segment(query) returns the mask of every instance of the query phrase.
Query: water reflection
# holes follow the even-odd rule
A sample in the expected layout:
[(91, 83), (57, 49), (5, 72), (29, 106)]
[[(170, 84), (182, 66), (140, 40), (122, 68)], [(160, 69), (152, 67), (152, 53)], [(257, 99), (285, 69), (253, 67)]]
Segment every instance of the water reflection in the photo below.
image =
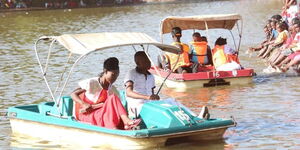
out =
[(226, 106), (231, 104), (232, 103), (231, 98), (232, 100), (232, 92), (236, 92), (236, 87), (223, 86), (219, 87), (200, 88), (196, 89), (190, 89), (184, 92), (179, 92), (173, 89), (167, 88), (162, 89), (162, 94), (167, 95), (176, 99), (181, 102), (188, 107), (192, 108), (196, 112), (200, 112), (200, 108), (205, 105), (209, 107), (210, 108), (214, 108), (216, 107), (220, 109), (221, 108), (226, 108)]

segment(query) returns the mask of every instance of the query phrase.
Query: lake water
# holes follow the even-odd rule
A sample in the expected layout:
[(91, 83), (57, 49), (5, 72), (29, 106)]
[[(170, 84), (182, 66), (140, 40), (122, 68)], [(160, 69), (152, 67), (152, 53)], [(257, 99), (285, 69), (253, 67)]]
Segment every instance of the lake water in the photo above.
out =
[[(256, 44), (264, 40), (263, 27), (266, 19), (274, 14), (279, 13), (282, 6), (281, 0), (223, 0), (191, 1), (180, 1), (129, 6), (65, 10), (51, 10), (41, 11), (0, 13), (0, 111), (3, 116), (9, 106), (23, 105), (45, 101), (50, 101), (48, 92), (40, 74), (33, 49), (34, 42), (42, 35), (57, 35), (69, 33), (106, 32), (145, 32), (155, 39), (160, 40), (159, 31), (159, 24), (163, 17), (231, 13), (239, 13), (243, 18), (243, 38), (240, 53), (241, 63), (246, 67), (254, 68), (257, 74), (252, 84), (241, 86), (230, 86), (196, 89), (183, 93), (177, 92), (167, 89), (162, 90), (162, 95), (171, 95), (198, 113), (201, 106), (205, 105), (209, 107), (212, 117), (227, 117), (234, 116), (238, 124), (237, 127), (230, 128), (224, 135), (225, 140), (201, 143), (189, 143), (177, 144), (159, 149), (207, 149), (211, 150), (220, 149), (300, 149), (300, 89), (299, 78), (291, 71), (286, 74), (264, 74), (262, 70), (266, 67), (265, 63), (254, 56), (250, 57), (245, 53), (248, 47)], [(122, 90), (122, 82), (126, 70), (134, 67), (132, 59), (134, 51), (122, 48), (111, 51), (100, 51), (97, 56), (90, 56), (96, 61), (90, 62), (86, 61), (76, 69), (70, 85), (66, 90), (66, 94), (70, 93), (75, 87), (77, 80), (97, 75), (101, 71), (101, 67), (95, 70), (95, 65), (100, 65), (106, 57), (115, 56), (119, 58), (121, 63), (121, 74), (116, 84)], [(12, 136), (8, 119), (1, 115), (0, 122), (0, 149), (72, 149), (71, 145), (42, 140), (26, 137)], [(50, 71), (50, 75), (58, 74), (64, 67), (63, 63), (68, 59), (61, 56), (62, 50), (58, 49), (54, 56), (58, 56), (50, 63), (57, 68)], [(215, 31), (211, 31), (209, 40), (213, 42), (220, 35), (227, 37), (226, 33)], [(186, 42), (191, 41), (188, 31), (182, 41)], [(172, 42), (170, 36), (164, 37), (166, 43)], [(44, 48), (42, 54), (46, 54), (47, 48)], [(200, 33), (206, 36), (206, 31)], [(52, 81), (58, 81), (56, 76)], [(227, 40), (232, 43), (230, 36)]]

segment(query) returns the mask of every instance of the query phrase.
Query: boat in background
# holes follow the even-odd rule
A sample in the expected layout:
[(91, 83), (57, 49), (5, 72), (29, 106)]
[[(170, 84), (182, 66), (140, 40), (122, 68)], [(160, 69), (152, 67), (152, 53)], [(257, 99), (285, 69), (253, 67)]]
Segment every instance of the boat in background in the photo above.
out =
[[(222, 139), (223, 135), (227, 128), (237, 125), (233, 118), (225, 119), (220, 118), (210, 119), (201, 119), (197, 116), (193, 116), (189, 111), (177, 105), (172, 105), (168, 104), (163, 101), (153, 101), (144, 104), (139, 116), (142, 120), (141, 128), (134, 130), (128, 130), (110, 129), (81, 122), (75, 119), (73, 115), (73, 111), (74, 103), (70, 96), (63, 96), (64, 90), (75, 67), (82, 59), (97, 51), (124, 46), (138, 46), (145, 45), (144, 47), (151, 45), (155, 46), (162, 50), (177, 54), (181, 51), (175, 46), (162, 44), (154, 40), (144, 33), (93, 33), (89, 34), (69, 34), (58, 36), (46, 36), (39, 38), (35, 44), (36, 54), (42, 74), (52, 98), (53, 102), (44, 102), (37, 104), (9, 107), (7, 115), (9, 118), (13, 134), (21, 134), (53, 141), (65, 142), (76, 145), (83, 145), (89, 147), (104, 147), (108, 149), (141, 149), (159, 147), (165, 146), (169, 142), (181, 138), (194, 141), (205, 140), (211, 140)], [(54, 43), (58, 43), (74, 54), (80, 54), (70, 69), (64, 83), (61, 87), (57, 95), (52, 91), (48, 82), (47, 73), (50, 58), (58, 55), (50, 55), (54, 52), (51, 49)], [(37, 49), (37, 46), (40, 41), (51, 43), (45, 65), (42, 65)], [(121, 91), (119, 94), (125, 108), (126, 106), (125, 91)]]
[[(185, 91), (191, 88), (208, 87), (212, 86), (231, 85), (235, 85), (248, 84), (253, 82), (252, 79), (255, 74), (253, 69), (249, 68), (244, 68), (240, 70), (226, 71), (216, 71), (213, 65), (207, 66), (199, 66), (197, 73), (186, 73), (182, 74), (178, 73), (174, 73), (169, 70), (165, 70), (157, 66), (153, 66), (150, 71), (155, 77), (156, 81), (159, 83), (165, 83), (166, 86), (170, 88), (174, 88), (178, 91)], [(160, 27), (162, 43), (163, 43), (163, 35), (171, 32), (173, 27), (179, 27), (183, 30), (206, 30), (208, 35), (208, 29), (222, 29), (229, 30), (233, 38), (236, 50), (239, 51), (241, 41), (242, 29), (242, 24), (240, 30), (238, 25), (238, 21), (242, 21), (242, 17), (237, 14), (223, 14), (221, 15), (207, 15), (197, 16), (175, 17), (167, 17), (162, 20)], [(240, 35), (239, 42), (238, 46), (236, 45), (234, 37), (231, 30), (235, 27), (236, 24)]]

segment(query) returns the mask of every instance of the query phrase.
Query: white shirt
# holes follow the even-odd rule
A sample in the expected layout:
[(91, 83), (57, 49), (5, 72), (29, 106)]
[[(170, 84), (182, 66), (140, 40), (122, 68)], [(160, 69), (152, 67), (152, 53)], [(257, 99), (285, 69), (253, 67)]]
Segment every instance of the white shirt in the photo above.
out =
[(78, 84), (80, 87), (81, 88), (86, 90), (85, 95), (88, 99), (94, 102), (94, 103), (97, 102), (98, 98), (99, 98), (100, 92), (102, 89), (102, 88), (98, 80), (98, 77), (93, 77), (95, 78), (91, 78), (80, 81)]
[[(133, 91), (140, 94), (147, 95), (152, 95), (152, 88), (155, 87), (155, 82), (154, 77), (152, 74), (148, 74), (147, 77), (143, 74), (137, 72), (136, 69), (131, 69), (126, 75), (124, 81), (124, 85), (128, 82), (130, 81), (133, 82)], [(143, 104), (147, 102), (149, 100), (140, 99), (136, 99), (129, 97), (128, 98), (126, 94), (127, 105), (128, 104), (129, 113), (130, 113), (130, 109), (137, 109), (137, 113), (138, 115), (140, 111)]]

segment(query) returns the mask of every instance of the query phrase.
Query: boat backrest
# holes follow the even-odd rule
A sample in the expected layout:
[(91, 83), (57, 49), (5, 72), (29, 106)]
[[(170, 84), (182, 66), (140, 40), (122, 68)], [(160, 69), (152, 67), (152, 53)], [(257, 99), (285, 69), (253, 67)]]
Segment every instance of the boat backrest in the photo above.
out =
[[(63, 96), (61, 101), (60, 102), (59, 109), (56, 108), (55, 104), (52, 104), (51, 108), (50, 113), (50, 115), (60, 115), (58, 111), (59, 110), (61, 114), (61, 116), (65, 117), (69, 117), (73, 116), (73, 101), (71, 97), (69, 96)], [(51, 105), (51, 104), (49, 104), (54, 102), (47, 102), (43, 105)]]
[(73, 114), (73, 101), (71, 97), (69, 96), (63, 96), (62, 99), (60, 106), (61, 114), (62, 112), (63, 116), (72, 116)]

